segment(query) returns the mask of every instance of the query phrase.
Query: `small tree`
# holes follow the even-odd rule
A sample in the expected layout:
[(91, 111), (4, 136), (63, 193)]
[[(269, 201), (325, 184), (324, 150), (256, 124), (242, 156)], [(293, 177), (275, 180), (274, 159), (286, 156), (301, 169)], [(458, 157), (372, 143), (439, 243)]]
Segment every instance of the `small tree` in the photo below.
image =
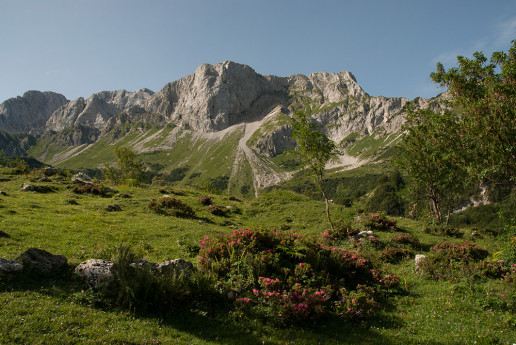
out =
[(437, 71), (431, 74), (431, 79), (442, 87), (447, 87), (453, 99), (455, 106), (463, 113), (458, 120), (461, 126), (462, 134), (460, 139), (467, 146), (468, 168), (473, 175), (479, 180), (508, 184), (513, 187), (516, 185), (516, 40), (514, 40), (508, 53), (498, 52), (493, 53), (489, 63), (486, 57), (480, 52), (475, 52), (473, 60), (458, 55), (458, 67), (446, 71), (441, 63), (437, 63)]
[(406, 123), (404, 127), (405, 131), (400, 147), (398, 163), (411, 177), (413, 189), (419, 194), (425, 195), (431, 201), (432, 209), (439, 223), (442, 222), (442, 205), (449, 209), (453, 206), (460, 195), (466, 190), (468, 182), (468, 174), (465, 165), (467, 159), (461, 137), (461, 132), (454, 116), (450, 112), (436, 113), (430, 110), (420, 110), (413, 112), (409, 110)]
[(321, 192), (325, 201), (327, 218), (331, 228), (333, 231), (333, 225), (330, 214), (329, 201), (323, 187), (323, 178), (326, 165), (334, 153), (336, 149), (334, 142), (329, 139), (327, 135), (318, 130), (317, 125), (310, 120), (312, 116), (322, 111), (327, 108), (316, 104), (315, 102), (307, 97), (297, 97), (301, 98), (301, 102), (295, 102), (291, 105), (294, 107), (292, 122), (292, 137), (297, 141), (296, 149), (302, 160), (302, 164)]
[(106, 171), (105, 176), (115, 184), (120, 184), (129, 180), (138, 185), (142, 183), (146, 178), (145, 167), (145, 163), (135, 159), (136, 154), (131, 149), (124, 147), (115, 148), (115, 154), (117, 161), (115, 166), (106, 164)]

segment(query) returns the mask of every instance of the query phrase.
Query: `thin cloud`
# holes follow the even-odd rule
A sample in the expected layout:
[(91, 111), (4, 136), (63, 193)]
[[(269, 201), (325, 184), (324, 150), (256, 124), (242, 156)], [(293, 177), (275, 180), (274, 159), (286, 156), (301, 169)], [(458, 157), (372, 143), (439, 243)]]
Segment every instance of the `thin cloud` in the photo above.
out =
[(468, 46), (450, 51), (443, 52), (430, 61), (434, 65), (438, 62), (442, 62), (445, 66), (456, 65), (457, 61), (457, 56), (461, 55), (463, 56), (470, 57), (475, 51), (482, 51), (489, 58), (492, 52), (501, 50), (506, 51), (511, 41), (516, 39), (516, 16), (506, 19), (504, 19), (499, 21), (488, 35), (477, 40)]

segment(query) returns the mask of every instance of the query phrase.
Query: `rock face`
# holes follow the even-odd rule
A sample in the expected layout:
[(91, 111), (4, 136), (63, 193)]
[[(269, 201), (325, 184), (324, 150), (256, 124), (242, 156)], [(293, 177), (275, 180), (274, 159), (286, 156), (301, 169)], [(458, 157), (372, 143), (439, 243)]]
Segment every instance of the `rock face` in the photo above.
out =
[(0, 129), (9, 133), (22, 132), (28, 132), (33, 129), (44, 125), (54, 111), (69, 101), (63, 95), (52, 92), (28, 91), (23, 96), (9, 99), (0, 104)]
[(24, 267), (39, 273), (48, 274), (62, 269), (67, 263), (67, 259), (62, 255), (54, 255), (44, 250), (36, 248), (30, 248), (19, 256), (16, 260), (23, 263)]
[[(87, 99), (79, 98), (68, 102), (64, 96), (48, 92), (29, 91), (24, 96), (9, 100), (0, 105), (0, 130), (26, 132), (34, 128), (45, 126), (45, 130), (58, 132), (66, 130), (58, 139), (59, 144), (70, 145), (88, 144), (96, 141), (104, 131), (109, 130), (119, 124), (136, 120), (151, 123), (172, 123), (183, 128), (205, 133), (221, 131), (235, 124), (248, 123), (263, 117), (277, 107), (286, 110), (291, 101), (290, 94), (294, 91), (308, 95), (322, 104), (332, 104), (336, 105), (319, 114), (314, 118), (334, 142), (339, 142), (351, 133), (371, 134), (381, 127), (388, 133), (399, 130), (404, 120), (405, 106), (409, 100), (402, 98), (371, 97), (364, 92), (351, 72), (328, 73), (322, 72), (306, 75), (293, 75), (289, 77), (262, 76), (246, 65), (228, 61), (218, 64), (203, 64), (192, 74), (165, 85), (157, 94), (147, 89), (130, 92), (123, 90), (98, 92)], [(258, 150), (268, 156), (273, 156), (292, 146), (292, 141), (288, 141), (289, 128), (284, 126), (266, 134)], [(419, 107), (435, 106), (439, 102), (417, 99), (413, 102)]]
[(124, 90), (110, 91), (105, 91), (94, 94), (86, 100), (81, 97), (66, 104), (54, 111), (46, 123), (46, 130), (61, 131), (67, 128), (72, 128), (81, 125), (98, 129), (104, 127), (109, 119), (116, 115), (124, 113), (135, 114), (142, 112), (146, 102), (154, 92), (145, 88), (134, 92), (129, 92)]

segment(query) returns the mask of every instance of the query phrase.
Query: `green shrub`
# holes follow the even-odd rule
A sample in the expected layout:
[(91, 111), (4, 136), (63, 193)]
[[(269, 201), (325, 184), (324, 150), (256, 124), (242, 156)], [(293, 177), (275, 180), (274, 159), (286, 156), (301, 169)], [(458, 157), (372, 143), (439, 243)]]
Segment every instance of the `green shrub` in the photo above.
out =
[(165, 273), (152, 272), (150, 265), (135, 265), (138, 257), (129, 246), (121, 245), (113, 250), (110, 258), (114, 263), (112, 269), (113, 279), (105, 286), (98, 291), (101, 302), (129, 309), (139, 313), (150, 313), (158, 315), (166, 315), (175, 310), (194, 307), (208, 310), (211, 309), (211, 304), (220, 299), (214, 288), (215, 284), (212, 277), (195, 269), (180, 272), (176, 270), (169, 270)]
[(195, 216), (195, 211), (188, 205), (179, 199), (173, 198), (167, 195), (165, 195), (157, 199), (153, 199), (148, 203), (148, 207), (157, 212), (162, 213), (171, 213), (176, 216), (180, 216), (191, 217)]
[(438, 235), (443, 236), (459, 238), (461, 238), (464, 236), (464, 232), (456, 228), (451, 227), (447, 226), (426, 226), (423, 230), (425, 233)]
[(386, 262), (393, 263), (397, 263), (408, 258), (409, 257), (413, 254), (412, 251), (405, 248), (392, 247), (388, 247), (381, 251), (380, 256), (381, 260)]
[(89, 194), (96, 195), (104, 197), (112, 197), (114, 192), (115, 193), (117, 192), (112, 189), (108, 188), (102, 185), (97, 183), (92, 183), (94, 184), (77, 184), (72, 188), (73, 193), (80, 194)]

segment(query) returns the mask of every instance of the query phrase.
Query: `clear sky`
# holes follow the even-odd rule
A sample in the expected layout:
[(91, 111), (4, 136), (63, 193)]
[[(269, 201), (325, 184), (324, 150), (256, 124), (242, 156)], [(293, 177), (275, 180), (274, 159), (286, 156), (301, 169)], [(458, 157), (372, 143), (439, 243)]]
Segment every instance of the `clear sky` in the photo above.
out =
[(0, 102), (30, 90), (62, 92), (68, 99), (88, 97), (95, 92), (120, 89), (132, 91), (145, 87), (157, 92), (167, 83), (193, 73), (201, 63), (216, 63), (230, 60), (251, 66), (257, 73), (284, 76), (322, 71), (330, 72), (351, 71), (364, 90), (372, 96), (433, 97), (441, 91), (430, 81), (429, 74), (435, 70), (435, 64), (440, 60), (447, 68), (455, 65), (457, 55), (471, 56), (474, 51), (483, 51), (489, 58), (493, 51), (507, 51), (511, 40), (516, 39), (516, 0), (312, 0), (168, 0), (0, 0)]

